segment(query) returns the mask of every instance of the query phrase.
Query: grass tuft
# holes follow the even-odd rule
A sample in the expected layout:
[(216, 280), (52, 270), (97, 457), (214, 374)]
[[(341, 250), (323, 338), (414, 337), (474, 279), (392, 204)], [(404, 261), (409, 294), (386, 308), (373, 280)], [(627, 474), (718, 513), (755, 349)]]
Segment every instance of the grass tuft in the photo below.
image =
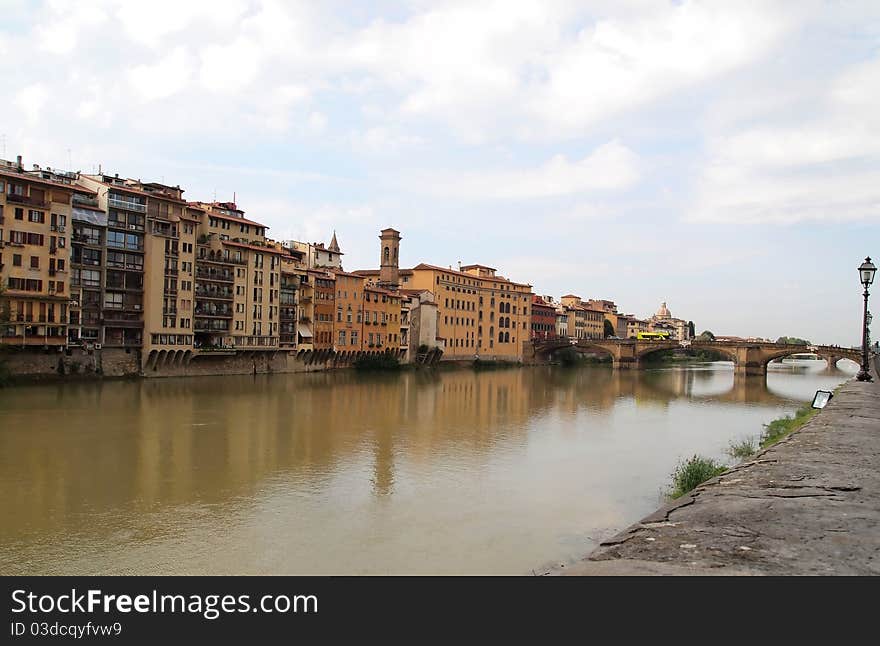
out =
[(761, 436), (760, 444), (760, 448), (764, 449), (771, 446), (802, 426), (816, 415), (820, 411), (817, 409), (813, 409), (810, 404), (805, 404), (795, 412), (793, 416), (789, 415), (776, 419), (764, 425), (764, 431)]
[(727, 470), (728, 466), (717, 463), (713, 460), (702, 456), (694, 455), (689, 459), (678, 464), (671, 475), (673, 487), (668, 496), (673, 499), (679, 498), (703, 483)]
[(756, 453), (758, 448), (756, 438), (749, 437), (736, 442), (732, 441), (726, 451), (727, 455), (733, 459), (744, 460), (750, 457)]

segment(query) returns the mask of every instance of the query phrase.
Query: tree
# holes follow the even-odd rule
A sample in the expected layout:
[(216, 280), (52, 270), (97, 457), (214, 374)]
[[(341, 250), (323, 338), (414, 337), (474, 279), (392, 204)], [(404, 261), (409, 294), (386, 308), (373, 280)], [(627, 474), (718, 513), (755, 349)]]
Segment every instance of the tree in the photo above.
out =
[(0, 283), (0, 337), (4, 336), (5, 329), (2, 329), (11, 321), (11, 314), (10, 310), (9, 299), (5, 297), (6, 288)]
[(688, 321), (687, 328), (688, 326), (688, 334), (689, 338), (694, 338), (696, 335), (695, 330), (695, 326), (693, 321)]
[(793, 337), (781, 336), (776, 341), (777, 344), (800, 345), (811, 345), (810, 341), (802, 339), (797, 337)]
[(715, 336), (710, 330), (705, 330), (697, 337), (701, 340), (708, 341), (715, 341)]
[(608, 319), (604, 319), (604, 337), (607, 338), (615, 336), (615, 332), (614, 327)]

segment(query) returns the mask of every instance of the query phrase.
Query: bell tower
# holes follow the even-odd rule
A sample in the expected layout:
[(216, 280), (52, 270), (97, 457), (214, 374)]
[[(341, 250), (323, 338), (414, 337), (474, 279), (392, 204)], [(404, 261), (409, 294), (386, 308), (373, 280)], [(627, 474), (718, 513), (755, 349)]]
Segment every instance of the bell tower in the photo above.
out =
[(381, 231), (379, 238), (381, 242), (380, 259), (380, 267), (379, 282), (380, 286), (393, 289), (399, 287), (399, 258), (400, 232), (392, 228), (388, 228)]

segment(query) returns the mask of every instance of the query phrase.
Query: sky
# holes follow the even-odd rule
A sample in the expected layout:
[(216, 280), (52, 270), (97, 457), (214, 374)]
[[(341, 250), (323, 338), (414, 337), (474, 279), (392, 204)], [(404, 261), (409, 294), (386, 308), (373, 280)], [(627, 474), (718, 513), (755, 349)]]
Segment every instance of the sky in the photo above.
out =
[(67, 170), (107, 173), (182, 186), (188, 200), (236, 200), (248, 217), (269, 225), (271, 238), (328, 242), (335, 229), (349, 270), (379, 266), (378, 230), (391, 225), (402, 232), (401, 266), (482, 263), (542, 294), (613, 299), (623, 312), (650, 317), (664, 300), (674, 316), (694, 321), (698, 332), (775, 338), (784, 335), (843, 345), (860, 344), (863, 299), (856, 269), (866, 255), (880, 256), (880, 2), (812, 1), (646, 2), (642, 0), (453, 2), (299, 2), (288, 0), (0, 0), (0, 68), (4, 100), (0, 102), (0, 157)]

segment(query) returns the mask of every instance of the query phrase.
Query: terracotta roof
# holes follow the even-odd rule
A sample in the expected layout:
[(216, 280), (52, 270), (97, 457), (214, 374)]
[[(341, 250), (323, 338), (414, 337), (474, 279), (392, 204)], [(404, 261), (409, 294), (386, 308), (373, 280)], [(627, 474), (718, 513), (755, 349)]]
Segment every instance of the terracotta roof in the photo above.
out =
[(215, 211), (205, 210), (206, 215), (233, 222), (247, 224), (268, 229), (268, 226), (258, 222), (235, 216), (226, 215)]
[(74, 183), (72, 186), (75, 191), (81, 193), (86, 193), (93, 196), (97, 196), (97, 191), (94, 191), (79, 183)]
[(154, 199), (168, 201), (180, 204), (187, 204), (186, 200), (176, 198), (176, 197), (153, 192), (144, 191), (129, 185), (120, 185), (104, 182), (97, 178), (102, 176), (83, 175), (100, 184), (108, 189), (116, 191), (126, 192)]
[(492, 271), (497, 271), (497, 269), (495, 268), (480, 264), (470, 264), (468, 265), (461, 266), (461, 270), (471, 269), (476, 268), (488, 269)]
[(391, 296), (399, 296), (399, 294), (390, 291), (386, 289), (375, 286), (367, 285), (364, 288), (365, 291), (368, 291), (385, 294)]
[(506, 283), (518, 286), (527, 287), (531, 287), (531, 285), (526, 283), (518, 283), (502, 277), (477, 276), (455, 270), (445, 267), (436, 266), (425, 263), (421, 263), (412, 269), (412, 271), (419, 270), (427, 270), (440, 271), (464, 277), (470, 279)]
[(356, 278), (363, 279), (364, 276), (356, 273), (348, 272), (341, 270), (331, 269), (330, 271), (335, 275), (340, 276)]
[(64, 183), (47, 180), (31, 176), (26, 173), (21, 173), (11, 172), (4, 170), (0, 170), (0, 176), (3, 176), (32, 183), (34, 183), (61, 189), (72, 191), (76, 190), (76, 187), (72, 184), (69, 185)]
[(76, 204), (72, 204), (72, 207), (78, 209), (89, 210), (104, 213), (105, 211), (101, 208), (88, 205)]
[(237, 247), (250, 249), (267, 253), (280, 255), (284, 252), (273, 247), (266, 247), (254, 245), (239, 243), (229, 240), (221, 240), (221, 244)]

